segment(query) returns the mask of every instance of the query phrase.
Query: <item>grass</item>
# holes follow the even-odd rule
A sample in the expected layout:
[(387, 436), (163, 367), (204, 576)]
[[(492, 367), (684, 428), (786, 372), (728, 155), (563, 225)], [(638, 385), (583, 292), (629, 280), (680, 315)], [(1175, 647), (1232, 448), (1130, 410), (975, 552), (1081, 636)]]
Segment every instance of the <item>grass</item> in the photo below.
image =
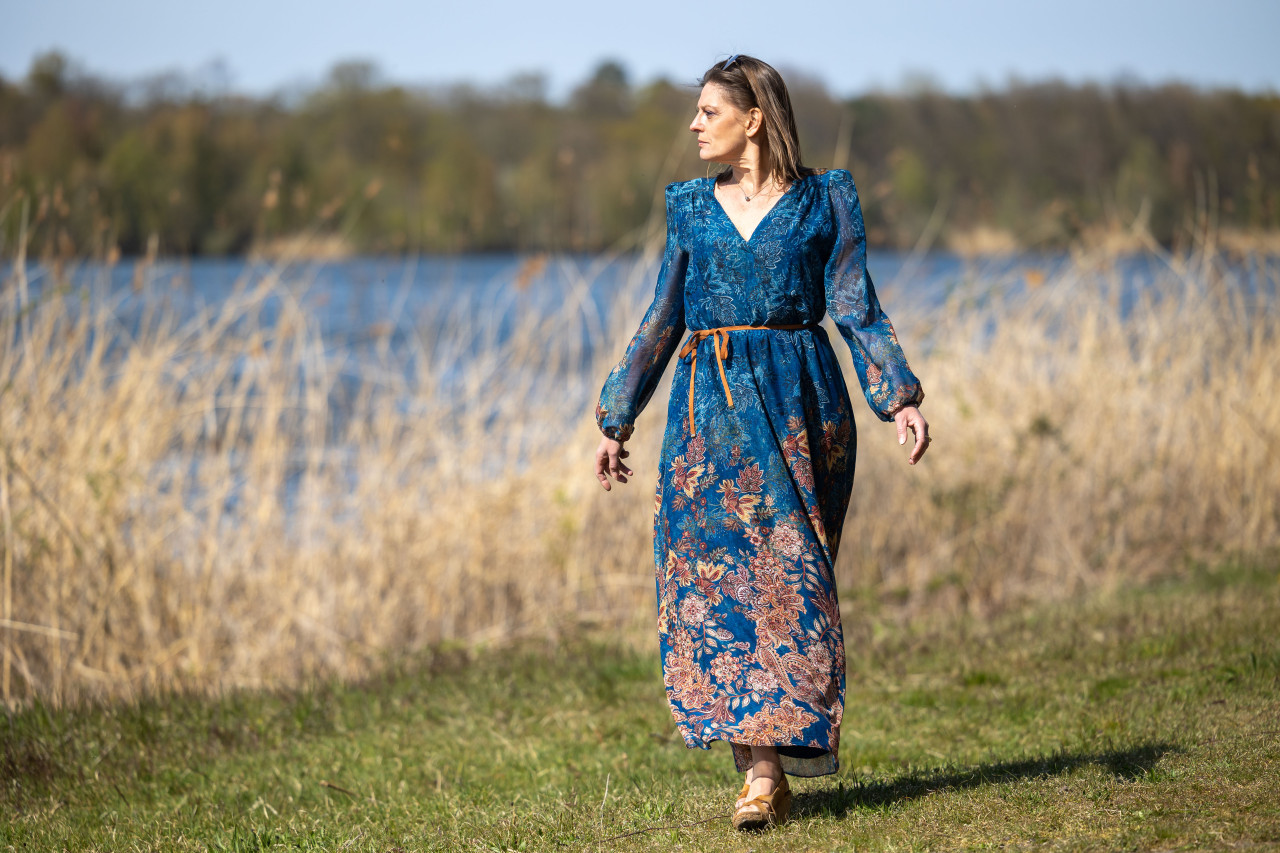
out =
[(796, 781), (795, 821), (762, 837), (735, 836), (728, 827), (728, 805), (738, 784), (727, 749), (688, 751), (673, 732), (654, 652), (585, 637), (552, 646), (518, 646), (481, 652), (441, 647), (356, 684), (329, 681), (290, 691), (231, 691), (215, 699), (191, 694), (55, 709), (41, 703), (10, 714), (0, 727), (1, 850), (618, 850), (883, 850), (1002, 847), (1130, 850), (1280, 846), (1280, 566), (1273, 560), (1182, 571), (1178, 578), (1072, 601), (1012, 610), (993, 620), (962, 616), (897, 624), (894, 610), (850, 606), (846, 618), (874, 637), (852, 643), (840, 774)]

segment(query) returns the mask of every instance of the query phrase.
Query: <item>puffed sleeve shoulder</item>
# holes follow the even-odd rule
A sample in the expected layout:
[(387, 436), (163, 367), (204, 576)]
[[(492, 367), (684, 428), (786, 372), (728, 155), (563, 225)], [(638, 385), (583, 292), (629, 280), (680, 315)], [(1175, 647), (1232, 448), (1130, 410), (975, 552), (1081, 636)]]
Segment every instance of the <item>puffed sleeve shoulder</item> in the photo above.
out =
[(870, 406), (880, 419), (887, 421), (903, 406), (918, 404), (925, 397), (920, 382), (910, 369), (889, 317), (881, 308), (866, 266), (865, 230), (857, 190), (848, 170), (839, 169), (828, 172), (828, 191), (836, 238), (825, 271), (827, 310), (849, 347), (861, 387)]
[(681, 235), (683, 218), (683, 184), (673, 183), (666, 188), (666, 243), (653, 299), (638, 329), (632, 338), (621, 361), (613, 368), (605, 382), (596, 411), (597, 424), (606, 437), (625, 442), (632, 434), (635, 419), (649, 401), (685, 330), (684, 305), (684, 287), (689, 258), (688, 252), (682, 247)]

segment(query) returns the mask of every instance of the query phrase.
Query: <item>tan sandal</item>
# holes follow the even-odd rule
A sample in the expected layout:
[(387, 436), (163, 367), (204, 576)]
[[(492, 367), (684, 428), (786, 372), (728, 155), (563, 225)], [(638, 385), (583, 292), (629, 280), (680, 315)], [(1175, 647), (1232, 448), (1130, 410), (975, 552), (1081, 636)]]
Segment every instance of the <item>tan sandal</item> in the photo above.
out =
[(757, 831), (784, 823), (788, 818), (792, 802), (792, 798), (786, 775), (784, 773), (773, 793), (758, 796), (744, 803), (736, 811), (732, 819), (733, 828), (740, 831)]

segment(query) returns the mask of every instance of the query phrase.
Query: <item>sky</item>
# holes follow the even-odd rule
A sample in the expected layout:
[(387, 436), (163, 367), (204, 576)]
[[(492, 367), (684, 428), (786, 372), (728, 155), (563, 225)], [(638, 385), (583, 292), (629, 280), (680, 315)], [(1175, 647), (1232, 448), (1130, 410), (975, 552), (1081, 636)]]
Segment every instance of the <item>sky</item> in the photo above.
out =
[(531, 71), (544, 74), (550, 97), (560, 99), (604, 60), (619, 60), (635, 84), (661, 77), (691, 83), (712, 63), (736, 52), (752, 54), (786, 71), (819, 79), (836, 95), (853, 95), (872, 89), (899, 89), (925, 79), (946, 91), (958, 93), (1002, 87), (1012, 79), (1110, 82), (1120, 79), (1280, 92), (1280, 0), (879, 0), (785, 0), (712, 3), (702, 0), (644, 0), (627, 4), (596, 0), (530, 3), (505, 0), (305, 0), (220, 0), (216, 3), (175, 0), (0, 0), (0, 75), (22, 78), (36, 55), (58, 48), (86, 71), (127, 83), (162, 72), (215, 73), (232, 90), (261, 95), (318, 84), (336, 61), (359, 60), (374, 62), (384, 79), (412, 85), (438, 85), (462, 82), (491, 87)]

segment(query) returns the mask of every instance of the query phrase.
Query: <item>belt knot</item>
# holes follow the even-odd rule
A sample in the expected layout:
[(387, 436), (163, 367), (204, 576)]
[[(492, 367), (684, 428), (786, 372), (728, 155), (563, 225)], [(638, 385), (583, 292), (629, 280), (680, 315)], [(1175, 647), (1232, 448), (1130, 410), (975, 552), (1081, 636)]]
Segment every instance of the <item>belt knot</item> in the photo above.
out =
[(732, 408), (734, 404), (723, 362), (730, 356), (730, 341), (729, 332), (753, 330), (796, 330), (817, 328), (817, 324), (801, 324), (773, 325), (767, 324), (758, 326), (752, 325), (741, 325), (720, 327), (709, 329), (693, 330), (679, 352), (680, 359), (689, 358), (691, 366), (689, 385), (689, 430), (691, 436), (696, 435), (696, 429), (694, 421), (694, 393), (696, 374), (697, 355), (700, 343), (707, 338), (711, 339), (723, 388), (728, 406)]

